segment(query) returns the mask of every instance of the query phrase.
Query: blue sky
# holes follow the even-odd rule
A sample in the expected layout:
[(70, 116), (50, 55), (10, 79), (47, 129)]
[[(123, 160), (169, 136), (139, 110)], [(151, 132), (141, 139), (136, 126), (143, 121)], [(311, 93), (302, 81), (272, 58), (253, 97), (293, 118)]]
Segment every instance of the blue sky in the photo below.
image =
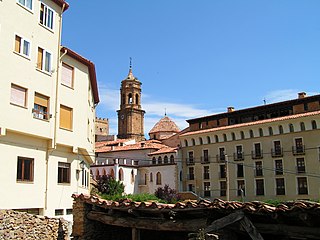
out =
[(101, 102), (97, 108), (97, 116), (110, 119), (110, 133), (117, 134), (117, 117), (116, 112), (119, 108), (119, 92), (121, 81), (127, 76), (129, 67), (129, 58), (133, 57), (133, 73), (142, 83), (142, 107), (146, 110), (145, 121), (146, 134), (164, 114), (166, 107), (168, 116), (175, 120), (180, 128), (186, 127), (186, 119), (222, 112), (229, 106), (239, 109), (263, 104), (263, 98), (268, 103), (296, 98), (298, 92), (305, 91), (308, 95), (319, 94), (320, 72), (320, 0), (314, 0), (196, 0), (113, 0), (101, 1), (69, 0), (70, 8), (64, 13), (62, 43), (95, 63), (96, 67)]

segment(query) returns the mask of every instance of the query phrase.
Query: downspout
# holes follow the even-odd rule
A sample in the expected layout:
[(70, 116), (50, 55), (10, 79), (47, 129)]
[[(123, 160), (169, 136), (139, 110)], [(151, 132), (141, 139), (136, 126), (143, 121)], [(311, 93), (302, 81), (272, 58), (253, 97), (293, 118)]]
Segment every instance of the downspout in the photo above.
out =
[(47, 210), (48, 206), (48, 185), (49, 179), (48, 181), (49, 163), (49, 158), (50, 154), (49, 151), (53, 152), (54, 149), (56, 149), (57, 128), (57, 123), (58, 123), (57, 119), (58, 105), (58, 95), (59, 79), (60, 59), (60, 50), (61, 42), (62, 22), (62, 15), (64, 11), (66, 5), (67, 4), (63, 3), (60, 15), (59, 23), (58, 40), (57, 62), (56, 73), (56, 82), (55, 97), (54, 118), (54, 128), (53, 145), (51, 142), (51, 146), (48, 147), (46, 155), (46, 177), (45, 198), (45, 210)]

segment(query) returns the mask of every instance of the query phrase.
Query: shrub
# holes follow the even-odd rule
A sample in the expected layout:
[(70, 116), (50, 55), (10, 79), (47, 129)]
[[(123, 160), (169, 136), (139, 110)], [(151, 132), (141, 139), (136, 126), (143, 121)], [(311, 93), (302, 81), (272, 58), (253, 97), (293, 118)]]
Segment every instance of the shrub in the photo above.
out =
[(155, 192), (155, 196), (167, 202), (168, 203), (175, 203), (181, 199), (180, 195), (176, 192), (176, 190), (170, 188), (169, 185), (166, 184), (163, 188), (159, 187)]
[(110, 195), (111, 196), (118, 195), (122, 195), (124, 191), (124, 186), (122, 182), (115, 180), (112, 176), (108, 175), (106, 176), (101, 176), (98, 180), (97, 178), (96, 183), (93, 184), (100, 194)]

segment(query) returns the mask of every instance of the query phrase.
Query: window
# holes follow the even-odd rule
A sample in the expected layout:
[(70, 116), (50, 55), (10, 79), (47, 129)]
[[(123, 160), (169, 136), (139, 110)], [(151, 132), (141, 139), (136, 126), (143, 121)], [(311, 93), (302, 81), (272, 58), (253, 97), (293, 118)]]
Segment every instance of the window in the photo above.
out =
[(188, 141), (186, 140), (184, 140), (185, 144), (185, 147), (188, 147)]
[(40, 23), (50, 29), (53, 30), (54, 25), (54, 11), (50, 8), (44, 4), (42, 3), (41, 2), (40, 11)]
[(305, 131), (305, 126), (304, 122), (300, 122), (300, 129), (301, 131)]
[(129, 93), (128, 98), (128, 104), (132, 104), (133, 102), (133, 98), (131, 93)]
[(226, 134), (223, 134), (223, 138), (225, 142), (227, 141), (227, 137)]
[(18, 106), (25, 107), (26, 107), (27, 97), (27, 89), (24, 88), (13, 84), (11, 84), (11, 90), (10, 103)]
[(244, 177), (244, 168), (243, 164), (237, 164), (237, 177), (241, 177), (240, 178)]
[(156, 164), (156, 158), (154, 156), (152, 159), (152, 164)]
[(47, 120), (49, 119), (48, 114), (48, 112), (49, 98), (43, 95), (36, 93), (35, 92), (34, 102), (33, 115), (35, 118)]
[(164, 158), (164, 163), (167, 164), (168, 162), (168, 157), (166, 155)]
[(295, 146), (293, 148), (293, 154), (295, 155), (304, 154), (305, 150), (303, 143), (303, 139), (301, 138), (295, 138)]
[(272, 127), (267, 128), (269, 129), (269, 135), (272, 136), (273, 135), (273, 131)]
[(189, 154), (188, 155), (187, 164), (194, 164), (194, 162), (193, 151), (191, 151), (187, 153)]
[(241, 139), (244, 139), (245, 137), (244, 132), (242, 130), (240, 133)]
[(170, 157), (170, 163), (174, 163), (174, 156), (172, 154)]
[(209, 166), (204, 166), (203, 171), (203, 178), (206, 179), (210, 179), (209, 172)]
[(225, 161), (225, 149), (226, 148), (223, 147), (219, 148), (218, 162), (219, 161), (222, 162), (220, 161)]
[(162, 157), (160, 155), (158, 158), (158, 164), (162, 164)]
[(263, 176), (263, 174), (262, 161), (256, 161), (255, 164), (255, 176)]
[(272, 150), (272, 156), (274, 157), (281, 156), (283, 155), (282, 150), (281, 143), (278, 139), (277, 141), (274, 141), (273, 144), (274, 148)]
[(289, 130), (290, 132), (294, 132), (294, 128), (293, 124), (289, 124)]
[(139, 102), (139, 94), (136, 94), (135, 97), (135, 104), (137, 104), (138, 106)]
[(235, 133), (233, 131), (231, 134), (233, 142), (234, 141), (236, 140)]
[(220, 178), (226, 178), (226, 166), (224, 165), (219, 165), (220, 169)]
[(32, 10), (32, 0), (18, 0), (17, 2), (23, 6), (31, 10)]
[(72, 208), (70, 209), (66, 209), (66, 214), (68, 215), (72, 215), (73, 213), (73, 209)]
[(203, 160), (202, 158), (203, 161), (201, 162), (206, 163), (210, 162), (209, 161), (209, 156), (208, 149), (204, 149), (206, 150), (203, 150), (203, 158), (202, 156)]
[(188, 184), (188, 191), (194, 192), (194, 185), (192, 184)]
[(210, 182), (204, 182), (204, 197), (210, 197), (211, 196), (210, 187)]
[(119, 171), (119, 181), (124, 181), (124, 173), (122, 168), (120, 168)]
[(308, 194), (308, 189), (307, 178), (305, 177), (298, 177), (297, 179), (298, 189), (298, 193), (299, 195), (304, 194)]
[(250, 138), (253, 138), (254, 136), (253, 130), (250, 130), (249, 132)]
[(282, 178), (278, 178), (280, 179), (276, 179), (276, 195), (285, 195), (285, 180)]
[(275, 174), (278, 175), (283, 175), (283, 165), (282, 160), (275, 160)]
[(154, 174), (150, 173), (150, 182), (153, 182), (153, 175)]
[(39, 47), (38, 48), (37, 66), (38, 70), (39, 69), (46, 72), (51, 73), (52, 63), (52, 57), (51, 53)]
[(282, 125), (279, 125), (279, 134), (283, 134), (283, 129)]
[(203, 140), (200, 136), (199, 140), (199, 144), (202, 145), (203, 145)]
[(220, 181), (220, 196), (226, 196), (226, 194), (227, 186), (226, 181)]
[(32, 182), (34, 173), (33, 174), (34, 164), (34, 159), (30, 158), (20, 157), (18, 157), (17, 166), (17, 180), (20, 181), (27, 181)]
[(189, 167), (188, 170), (188, 180), (194, 180), (194, 168), (193, 167)]
[(238, 180), (237, 183), (237, 188), (238, 190), (237, 195), (242, 197), (245, 196), (245, 184), (244, 180)]
[(64, 63), (62, 63), (61, 81), (62, 84), (68, 87), (73, 88), (74, 71), (74, 68)]
[(262, 137), (263, 137), (263, 132), (262, 128), (259, 128), (259, 136)]
[(72, 130), (73, 116), (73, 112), (72, 108), (67, 107), (63, 105), (60, 105), (60, 128), (70, 130)]
[(256, 195), (259, 196), (264, 195), (264, 180), (262, 179), (257, 179), (256, 182)]
[(156, 185), (161, 185), (161, 173), (159, 172), (157, 172), (156, 177)]
[(297, 165), (297, 173), (304, 173), (306, 172), (305, 167), (305, 163), (304, 158), (298, 158), (296, 159)]
[(62, 209), (55, 209), (55, 216), (60, 216), (64, 215), (64, 210)]
[(209, 136), (207, 136), (207, 143), (210, 144), (211, 142), (211, 140)]
[(68, 163), (58, 162), (58, 183), (70, 183), (70, 163)]
[(312, 123), (312, 127), (313, 131), (315, 129), (317, 129), (317, 124), (315, 120), (313, 120)]
[(236, 153), (234, 157), (234, 160), (242, 160), (244, 159), (244, 155), (242, 145), (237, 145), (236, 148)]
[(193, 139), (191, 139), (192, 143), (192, 147), (193, 146), (197, 145), (195, 144), (195, 140)]
[(219, 139), (217, 135), (213, 136), (215, 137), (215, 142), (218, 143), (219, 141)]
[(258, 159), (263, 157), (262, 153), (261, 144), (259, 143), (254, 143), (254, 150), (252, 152), (252, 158), (254, 159)]
[(20, 54), (29, 58), (30, 56), (30, 41), (27, 40), (17, 35), (15, 35), (15, 52)]

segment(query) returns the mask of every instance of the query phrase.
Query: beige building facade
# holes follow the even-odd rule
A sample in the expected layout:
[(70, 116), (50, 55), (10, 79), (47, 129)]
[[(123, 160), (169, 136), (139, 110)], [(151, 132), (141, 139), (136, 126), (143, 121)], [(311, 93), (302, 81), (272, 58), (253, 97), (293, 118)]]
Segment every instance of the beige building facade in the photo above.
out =
[(94, 64), (68, 48), (60, 46), (62, 14), (70, 6), (63, 0), (24, 1), (0, 1), (0, 58), (5, 59), (0, 66), (0, 105), (3, 113), (0, 119), (0, 150), (2, 154), (0, 161), (2, 167), (0, 179), (4, 185), (0, 191), (1, 196), (0, 207), (4, 209), (17, 209), (48, 216), (63, 216), (70, 219), (72, 212), (72, 202), (71, 195), (76, 192), (81, 193), (89, 193), (89, 165), (94, 162), (94, 155), (95, 107), (99, 100), (95, 70)]
[(320, 175), (319, 151), (320, 147), (320, 132), (319, 128), (320, 120), (319, 95), (308, 97), (302, 92), (298, 99), (236, 111), (232, 108), (228, 108), (228, 112), (200, 118), (188, 120), (190, 130), (180, 136), (181, 144), (181, 154), (183, 163), (183, 188), (188, 191), (192, 191), (202, 197), (209, 198), (219, 198), (231, 200), (248, 200), (246, 201), (273, 199), (283, 200), (306, 199), (319, 199), (320, 189), (319, 179)]

